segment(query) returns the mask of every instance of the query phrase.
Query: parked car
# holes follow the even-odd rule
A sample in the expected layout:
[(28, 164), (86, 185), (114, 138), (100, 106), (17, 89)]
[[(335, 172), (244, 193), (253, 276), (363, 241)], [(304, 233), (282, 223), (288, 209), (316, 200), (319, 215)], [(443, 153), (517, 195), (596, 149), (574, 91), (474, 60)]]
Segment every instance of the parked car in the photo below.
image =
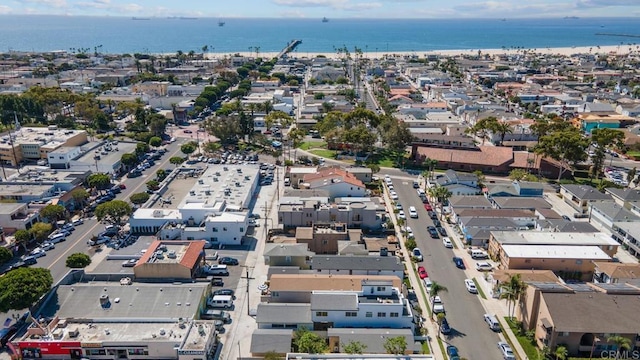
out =
[(445, 236), (447, 236), (448, 235), (445, 229), (441, 226), (437, 226), (436, 229), (440, 234), (440, 235)]
[(451, 345), (449, 345), (446, 350), (449, 358), (449, 360), (460, 360), (460, 356), (459, 355), (458, 350), (455, 346)]
[(443, 237), (442, 240), (443, 244), (445, 247), (446, 248), (453, 248), (453, 244), (451, 240), (447, 237)]
[(413, 249), (412, 253), (412, 257), (418, 261), (423, 261), (423, 256), (421, 251), (419, 247), (418, 249), (417, 247)]
[(428, 277), (428, 274), (424, 266), (419, 266), (418, 268), (418, 272), (420, 279), (424, 279)]
[(493, 267), (490, 263), (486, 262), (477, 262), (476, 265), (476, 270), (481, 271), (490, 271), (494, 268)]
[(78, 226), (83, 224), (84, 222), (85, 221), (81, 218), (80, 218), (78, 219), (77, 219), (72, 222), (74, 226)]
[(398, 212), (398, 216), (396, 216), (400, 219), (406, 219), (406, 216), (403, 210), (401, 210)]
[(477, 294), (478, 292), (477, 288), (473, 280), (471, 279), (465, 279), (464, 281), (467, 291), (473, 294)]
[(30, 252), (30, 255), (36, 258), (46, 256), (46, 251), (43, 249), (39, 247), (36, 248)]
[(122, 267), (134, 267), (136, 264), (138, 260), (136, 259), (131, 259), (127, 260), (122, 263)]
[(433, 209), (431, 205), (428, 202), (424, 204), (424, 206), (425, 210), (430, 211), (434, 210)]
[(49, 242), (44, 242), (40, 247), (42, 250), (47, 251), (55, 248), (55, 246), (54, 244)]
[(439, 235), (435, 227), (433, 226), (428, 226), (427, 229), (431, 237), (431, 238), (438, 239), (439, 237)]
[(433, 306), (432, 311), (437, 314), (438, 313), (444, 313), (445, 311), (444, 305), (440, 297), (438, 296), (436, 296), (431, 298), (431, 302)]
[(222, 278), (218, 278), (214, 277), (213, 279), (212, 277), (211, 284), (213, 286), (224, 286), (224, 282)]
[(440, 326), (440, 331), (441, 333), (446, 335), (451, 333), (451, 329), (446, 318), (446, 317), (442, 319), (442, 322)]
[(235, 293), (233, 289), (221, 289), (213, 291), (212, 295), (225, 295), (232, 296), (235, 300)]
[(428, 214), (431, 219), (437, 219), (437, 215), (436, 212), (432, 211), (429, 211)]
[(219, 265), (220, 264), (225, 265), (238, 265), (239, 263), (239, 262), (236, 258), (228, 257), (223, 257), (218, 260)]
[(516, 358), (514, 353), (512, 349), (508, 343), (504, 342), (500, 341), (502, 342), (498, 342), (498, 347), (501, 352), (504, 359), (505, 360), (515, 360)]
[(459, 269), (463, 269), (464, 270), (466, 268), (464, 262), (462, 258), (458, 257), (453, 257), (453, 261), (457, 268)]

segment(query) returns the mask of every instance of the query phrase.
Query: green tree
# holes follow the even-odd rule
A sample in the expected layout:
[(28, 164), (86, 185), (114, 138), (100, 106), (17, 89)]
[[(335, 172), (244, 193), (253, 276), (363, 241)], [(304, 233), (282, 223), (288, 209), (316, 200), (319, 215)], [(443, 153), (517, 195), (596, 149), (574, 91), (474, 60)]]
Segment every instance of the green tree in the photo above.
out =
[(483, 174), (482, 170), (476, 170), (472, 173), (477, 176), (478, 182), (478, 186), (481, 190), (482, 189), (485, 187), (486, 176)]
[(494, 133), (499, 135), (500, 137), (500, 141), (499, 145), (501, 146), (503, 145), (506, 134), (511, 134), (513, 131), (508, 123), (504, 122), (496, 121), (490, 124), (490, 128), (489, 129)]
[(443, 313), (438, 313), (436, 316), (436, 321), (438, 325), (438, 333), (442, 332), (441, 331), (441, 328), (445, 318), (446, 318), (446, 315)]
[(488, 117), (481, 119), (477, 120), (475, 124), (471, 127), (466, 130), (467, 133), (476, 135), (482, 139), (483, 146), (489, 132), (494, 128), (498, 121), (495, 117)]
[(379, 172), (381, 168), (380, 167), (378, 164), (374, 163), (370, 163), (366, 165), (368, 166), (367, 167), (372, 170), (372, 174), (375, 174)]
[(274, 351), (269, 351), (264, 354), (264, 360), (283, 360), (284, 358)]
[(93, 173), (87, 177), (87, 182), (88, 186), (97, 190), (105, 190), (111, 187), (111, 180), (108, 174), (100, 173)]
[(529, 175), (525, 170), (521, 169), (514, 169), (509, 172), (509, 179), (515, 181), (519, 181), (524, 179)]
[(552, 158), (560, 163), (560, 167), (557, 180), (559, 181), (566, 170), (576, 163), (585, 160), (587, 155), (585, 151), (589, 145), (588, 140), (584, 138), (576, 128), (556, 132), (540, 137), (538, 143), (534, 149), (535, 153)]
[(13, 258), (13, 253), (8, 248), (4, 247), (0, 247), (0, 265), (4, 264)]
[(398, 153), (404, 153), (407, 146), (413, 142), (415, 138), (412, 133), (411, 133), (407, 124), (403, 122), (394, 121), (390, 127), (383, 132), (382, 138), (387, 148), (392, 151)]
[(65, 218), (66, 213), (66, 209), (61, 205), (57, 205), (49, 204), (40, 210), (40, 217), (50, 223), (54, 223)]
[(636, 177), (637, 173), (637, 169), (636, 167), (632, 167), (634, 168), (628, 170), (627, 175), (627, 179), (629, 188), (634, 181)]
[(242, 132), (239, 115), (228, 115), (226, 116), (218, 116), (212, 117), (205, 121), (203, 126), (208, 133), (219, 139), (223, 146), (235, 144), (238, 142)]
[(310, 331), (305, 328), (295, 330), (293, 341), (294, 345), (298, 352), (313, 354), (319, 354), (324, 353), (328, 351), (328, 346), (325, 339)]
[(53, 283), (53, 279), (49, 270), (47, 269), (35, 267), (27, 267), (13, 270), (9, 272), (0, 278), (0, 311), (5, 313), (11, 310), (18, 310), (31, 307), (36, 301), (50, 290)]
[(222, 146), (219, 142), (215, 142), (209, 141), (202, 145), (203, 150), (206, 154), (213, 155), (220, 150)]
[(112, 200), (99, 205), (96, 207), (95, 214), (99, 222), (104, 220), (112, 224), (123, 225), (125, 218), (132, 214), (132, 209), (130, 205), (126, 202), (121, 200)]
[(293, 123), (293, 119), (289, 115), (282, 111), (274, 111), (265, 116), (265, 123), (268, 129), (270, 129), (276, 124), (280, 124), (282, 127), (287, 128)]
[(52, 231), (52, 225), (48, 223), (38, 222), (34, 224), (33, 224), (31, 228), (28, 230), (31, 236), (31, 238), (35, 239), (37, 241), (41, 241), (45, 240)]
[(625, 135), (622, 131), (614, 129), (604, 128), (593, 129), (591, 136), (591, 141), (596, 144), (592, 160), (594, 169), (591, 175), (598, 178), (601, 173), (604, 162), (606, 151), (608, 149), (617, 148), (621, 148), (623, 145)]
[(404, 336), (398, 336), (396, 337), (387, 337), (383, 345), (386, 353), (391, 354), (397, 355), (404, 354), (408, 345)]
[(171, 157), (169, 160), (170, 163), (177, 166), (178, 165), (182, 164), (185, 160), (185, 158), (177, 156), (173, 156), (175, 157)]
[(616, 334), (611, 336), (607, 338), (607, 342), (614, 343), (616, 346), (616, 358), (614, 359), (619, 359), (621, 355), (623, 352), (631, 350), (632, 347), (630, 339), (620, 335)]
[(555, 351), (554, 354), (556, 360), (564, 360), (566, 359), (568, 355), (568, 351), (566, 347), (559, 345), (561, 346), (557, 346)]
[(75, 253), (70, 255), (69, 255), (66, 260), (66, 266), (70, 268), (75, 269), (84, 268), (91, 264), (91, 259), (87, 254), (81, 253)]
[(138, 163), (138, 158), (135, 154), (131, 153), (124, 153), (121, 158), (121, 162), (125, 167), (130, 168)]
[(140, 142), (136, 144), (135, 153), (136, 155), (141, 156), (150, 151), (150, 145), (144, 142)]
[(142, 193), (137, 193), (133, 194), (130, 196), (130, 200), (133, 204), (138, 205), (144, 204), (145, 202), (149, 200), (150, 196), (149, 194), (145, 192), (140, 192)]
[(342, 344), (342, 350), (344, 353), (351, 354), (363, 354), (363, 352), (367, 349), (367, 345), (366, 345), (361, 342), (352, 340), (345, 344)]
[(146, 181), (147, 188), (150, 190), (154, 191), (159, 189), (159, 182), (155, 180), (151, 180), (147, 182)]
[(509, 280), (501, 285), (501, 289), (500, 298), (506, 300), (508, 304), (508, 313), (511, 319), (513, 318), (516, 305), (524, 293), (526, 289), (526, 285), (521, 279), (520, 274), (516, 274), (509, 277)]
[(198, 146), (196, 142), (191, 141), (182, 145), (180, 149), (182, 153), (183, 153), (188, 156), (196, 151)]
[(165, 133), (167, 123), (167, 119), (163, 115), (159, 114), (151, 114), (148, 118), (148, 128), (152, 135), (158, 137)]
[(78, 188), (74, 190), (70, 194), (75, 204), (76, 208), (82, 208), (89, 197), (89, 193), (84, 189), (82, 188)]
[(17, 230), (14, 234), (15, 243), (20, 246), (22, 246), (26, 251), (28, 243), (31, 241), (32, 237), (31, 233), (27, 230), (22, 229), (18, 230)]
[(162, 140), (160, 137), (154, 136), (149, 139), (149, 145), (152, 147), (156, 148), (161, 146), (162, 144)]
[(427, 189), (427, 192), (429, 196), (437, 200), (438, 204), (440, 208), (441, 216), (444, 216), (444, 205), (452, 195), (451, 191), (444, 187), (439, 185)]
[(161, 181), (165, 179), (168, 175), (167, 171), (164, 169), (158, 169), (156, 172), (157, 181)]
[[(422, 176), (426, 179), (432, 179), (434, 170), (438, 163), (438, 161), (434, 159), (427, 158), (423, 159), (422, 166), (427, 169), (426, 170), (427, 174)], [(426, 185), (426, 180), (425, 182), (425, 187)]]

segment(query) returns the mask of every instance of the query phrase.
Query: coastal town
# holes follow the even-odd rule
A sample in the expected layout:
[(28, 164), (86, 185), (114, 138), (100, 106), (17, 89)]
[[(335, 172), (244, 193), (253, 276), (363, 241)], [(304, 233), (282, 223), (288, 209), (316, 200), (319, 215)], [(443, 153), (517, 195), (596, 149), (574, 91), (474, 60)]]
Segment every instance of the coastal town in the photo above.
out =
[(343, 47), (332, 53), (297, 55), (294, 50), (301, 40), (292, 39), (280, 53), (260, 53), (259, 46), (235, 55), (193, 51), (168, 54), (106, 54), (99, 47), (40, 53), (12, 51), (0, 54), (0, 311), (5, 323), (0, 330), (3, 359), (428, 359), (447, 360), (640, 358), (640, 174), (637, 170), (640, 153), (640, 47), (632, 45), (558, 49), (509, 48), (469, 51), (386, 53)]

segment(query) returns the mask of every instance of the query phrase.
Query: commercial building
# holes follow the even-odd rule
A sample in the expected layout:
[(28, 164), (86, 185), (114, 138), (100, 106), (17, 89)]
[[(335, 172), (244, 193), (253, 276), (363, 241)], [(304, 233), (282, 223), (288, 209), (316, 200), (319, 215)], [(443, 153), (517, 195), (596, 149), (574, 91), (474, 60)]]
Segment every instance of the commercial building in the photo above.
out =
[(79, 359), (83, 358), (98, 359), (131, 358), (140, 359), (172, 359), (189, 360), (213, 358), (217, 345), (216, 331), (213, 322), (198, 320), (208, 291), (208, 285), (195, 283), (183, 284), (159, 284), (131, 283), (130, 279), (124, 278), (120, 283), (77, 283), (56, 286), (38, 311), (41, 321), (31, 324), (24, 334), (19, 334), (14, 343), (24, 358), (65, 359)]
[(87, 133), (83, 130), (58, 129), (55, 125), (47, 128), (34, 128), (26, 127), (13, 131), (0, 137), (0, 161), (11, 166), (15, 166), (26, 161), (36, 161), (42, 159), (47, 159), (49, 153), (62, 147), (66, 147), (79, 146), (87, 142)]
[(258, 179), (258, 167), (254, 165), (210, 165), (199, 178), (194, 186), (179, 204), (175, 210), (155, 209), (139, 209), (131, 216), (130, 223), (132, 231), (136, 233), (148, 233), (157, 234), (160, 239), (205, 240), (217, 245), (221, 244), (234, 245), (240, 244), (248, 228), (248, 210), (257, 187)]
[(204, 258), (204, 251), (205, 241), (154, 241), (149, 247), (145, 253), (138, 261), (134, 267), (134, 272), (136, 279), (160, 279), (164, 280), (173, 279), (180, 279), (182, 280), (195, 278), (200, 265)]
[(333, 222), (344, 223), (348, 228), (375, 229), (379, 229), (382, 225), (384, 213), (384, 207), (374, 202), (373, 199), (366, 197), (352, 197), (336, 198), (335, 203), (331, 204), (319, 199), (314, 200), (297, 197), (289, 197), (281, 199), (278, 209), (278, 222), (287, 228), (306, 226), (311, 226), (315, 223), (328, 223)]
[(0, 226), (4, 233), (12, 233), (18, 230), (29, 230), (33, 224), (39, 221), (39, 214), (36, 208), (31, 208), (27, 203), (0, 203)]

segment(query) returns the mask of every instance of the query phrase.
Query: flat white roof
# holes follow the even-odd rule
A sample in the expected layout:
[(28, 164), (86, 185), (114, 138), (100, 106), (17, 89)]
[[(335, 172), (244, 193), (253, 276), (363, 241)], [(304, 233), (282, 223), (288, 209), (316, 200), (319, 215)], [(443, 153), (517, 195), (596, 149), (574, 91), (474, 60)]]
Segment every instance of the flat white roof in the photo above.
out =
[(610, 260), (610, 258), (602, 249), (597, 246), (581, 246), (559, 245), (503, 245), (502, 248), (506, 256), (510, 258), (533, 258), (556, 259), (572, 259), (595, 260)]
[(133, 219), (153, 219), (176, 220), (181, 220), (181, 215), (179, 211), (174, 209), (164, 209), (144, 208), (140, 208), (136, 210), (132, 216)]
[(544, 232), (522, 231), (492, 231), (495, 240), (504, 245), (510, 244), (529, 245), (595, 245), (593, 246), (612, 245), (619, 246), (619, 243), (606, 234), (601, 232), (592, 233), (572, 232)]
[(291, 167), (288, 172), (291, 174), (291, 173), (304, 174), (313, 174), (318, 172), (318, 171), (317, 167)]

